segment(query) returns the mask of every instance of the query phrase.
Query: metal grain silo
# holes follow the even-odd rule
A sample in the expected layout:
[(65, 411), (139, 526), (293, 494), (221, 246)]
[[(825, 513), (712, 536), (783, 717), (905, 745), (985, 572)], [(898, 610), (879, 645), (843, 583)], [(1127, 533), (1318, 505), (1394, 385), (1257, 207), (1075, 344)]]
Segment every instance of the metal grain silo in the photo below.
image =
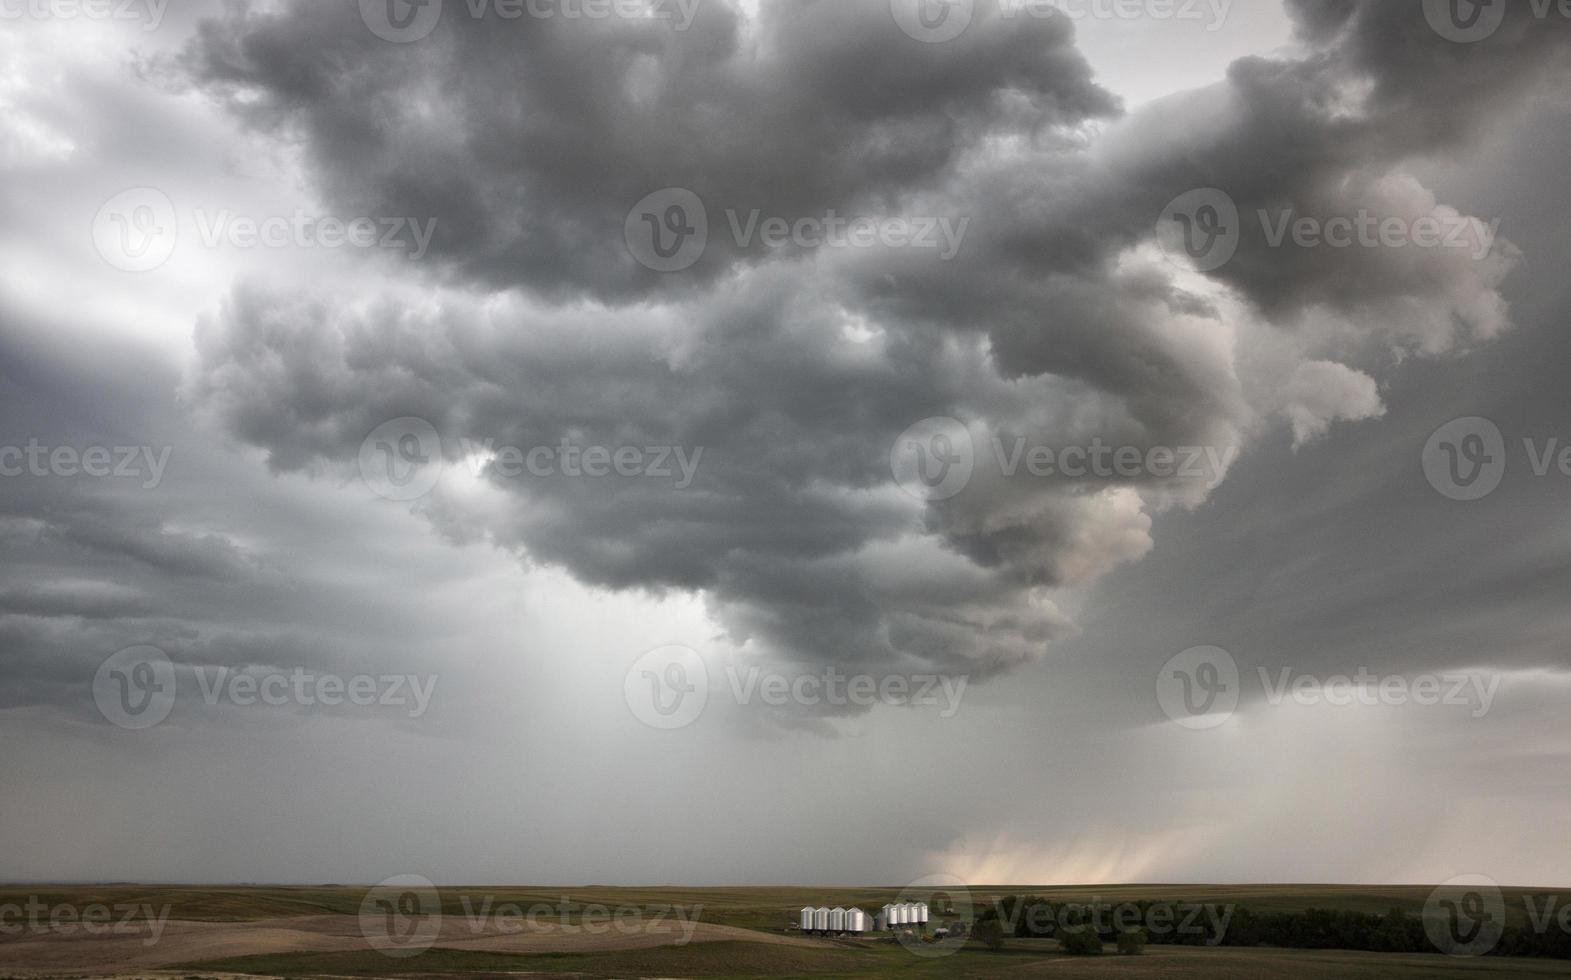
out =
[(846, 910), (842, 907), (835, 907), (829, 911), (829, 931), (836, 933), (841, 933), (846, 931)]
[(889, 931), (892, 927), (892, 906), (886, 903), (876, 915), (875, 920), (875, 929), (879, 932), (884, 932)]
[(855, 934), (861, 934), (867, 932), (867, 917), (865, 912), (859, 908), (847, 909), (846, 920), (846, 931)]
[(900, 926), (904, 926), (910, 922), (910, 911), (909, 906), (905, 903), (898, 903), (893, 906), (893, 913), (892, 920), (895, 925)]
[(915, 921), (920, 925), (926, 925), (929, 920), (929, 906), (925, 903), (916, 903), (915, 907), (916, 913), (916, 917)]
[(814, 912), (814, 931), (825, 932), (829, 931), (830, 910), (826, 907), (819, 907)]
[(813, 907), (803, 907), (800, 912), (800, 918), (799, 927), (801, 931), (806, 932), (812, 931), (814, 927), (813, 923), (814, 911)]

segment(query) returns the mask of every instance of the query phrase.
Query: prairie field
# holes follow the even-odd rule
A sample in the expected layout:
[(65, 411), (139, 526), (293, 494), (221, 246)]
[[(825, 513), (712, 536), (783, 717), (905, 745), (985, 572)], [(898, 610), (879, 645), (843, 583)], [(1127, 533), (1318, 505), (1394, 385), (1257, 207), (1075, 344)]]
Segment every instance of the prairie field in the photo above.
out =
[[(371, 947), (358, 914), (367, 889), (353, 886), (243, 887), (99, 885), (80, 887), (0, 887), (0, 905), (158, 910), (159, 929), (85, 935), (80, 928), (23, 929), (0, 935), (0, 977), (212, 978), (233, 976), (324, 977), (573, 976), (580, 977), (949, 977), (1036, 976), (1190, 978), (1312, 978), (1569, 976), (1571, 965), (1558, 960), (1323, 950), (1148, 945), (1141, 955), (1066, 956), (1052, 939), (1009, 939), (995, 951), (973, 941), (944, 956), (908, 949), (886, 936), (855, 939), (803, 936), (791, 926), (802, 905), (856, 905), (872, 910), (900, 896), (890, 888), (758, 888), (465, 887), (441, 889), (441, 918), (427, 950), (396, 958)], [(1143, 885), (1138, 886), (973, 888), (977, 908), (1005, 895), (1037, 894), (1058, 902), (1167, 901), (1234, 905), (1260, 912), (1330, 909), (1380, 913), (1397, 907), (1417, 916), (1430, 889), (1423, 887)], [(1571, 894), (1540, 889), (1507, 889), (1508, 916), (1523, 918), (1524, 899), (1567, 901)], [(540, 916), (512, 924), (490, 913), (510, 907), (541, 909)], [(613, 929), (604, 924), (604, 909), (624, 910), (630, 923)]]

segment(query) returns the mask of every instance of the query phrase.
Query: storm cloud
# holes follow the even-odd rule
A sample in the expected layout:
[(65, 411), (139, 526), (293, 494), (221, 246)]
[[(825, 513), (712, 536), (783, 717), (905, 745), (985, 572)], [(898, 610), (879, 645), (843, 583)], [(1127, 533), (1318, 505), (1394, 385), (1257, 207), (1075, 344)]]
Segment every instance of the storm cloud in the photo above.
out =
[[(1307, 55), (1236, 62), (1223, 83), (1129, 113), (1092, 80), (1066, 16), (1011, 22), (986, 5), (969, 33), (946, 45), (923, 44), (896, 28), (884, 3), (775, 2), (756, 12), (708, 4), (687, 33), (655, 20), (586, 24), (450, 16), (415, 44), (386, 44), (346, 4), (241, 5), (203, 25), (177, 65), (252, 127), (302, 140), (315, 179), (340, 212), (436, 216), (436, 274), (377, 294), (288, 293), (245, 282), (200, 329), (191, 396), (283, 471), (353, 462), (367, 433), (392, 418), (432, 422), (452, 466), (474, 445), (686, 447), (703, 455), (691, 487), (646, 479), (503, 479), (492, 463), (481, 473), (507, 504), (478, 513), (442, 489), (423, 507), (436, 525), (465, 539), (480, 537), (610, 589), (700, 590), (735, 640), (766, 656), (886, 667), (904, 661), (988, 671), (1036, 658), (1073, 626), (1053, 597), (1151, 549), (1151, 514), (1201, 502), (1216, 482), (1141, 474), (1101, 481), (1012, 477), (997, 450), (1022, 437), (1050, 446), (1209, 447), (1220, 460), (1285, 428), (1296, 445), (1325, 435), (1332, 423), (1382, 415), (1376, 372), (1409, 353), (1440, 354), (1495, 336), (1510, 323), (1499, 289), (1517, 255), (1503, 238), (1483, 257), (1452, 249), (1283, 248), (1267, 240), (1271, 221), (1293, 214), (1462, 219), (1404, 168), (1467, 141), (1497, 105), (1563, 77), (1559, 28), (1515, 22), (1497, 42), (1463, 54), (1435, 33), (1415, 6), (1294, 3)], [(829, 213), (968, 219), (968, 237), (952, 261), (909, 247), (763, 249), (727, 240), (722, 213), (809, 216)], [(708, 206), (712, 246), (692, 270), (662, 275), (639, 266), (622, 240), (628, 207), (667, 185), (691, 190)], [(1221, 187), (1242, 213), (1238, 257), (1204, 276), (1167, 260), (1153, 244), (1155, 220), (1177, 195)], [(903, 430), (929, 417), (961, 419), (979, 459), (969, 487), (951, 500), (923, 500), (901, 492), (889, 464)]]
[[(1351, 0), (1234, 4), (1218, 24), (1043, 16), (980, 0), (959, 35), (931, 44), (886, 0), (700, 0), (691, 18), (500, 16), (505, 5), (449, 0), (411, 35), (388, 29), (372, 0), (220, 0), (171, 6), (157, 26), (27, 15), (0, 38), (0, 645), (0, 831), (27, 842), (0, 875), (30, 880), (367, 881), (414, 871), (444, 882), (898, 883), (939, 871), (990, 882), (1231, 881), (1431, 882), (1468, 872), (1539, 886), (1571, 881), (1561, 832), (1568, 782), (1564, 481), (1531, 462), (1571, 440), (1566, 316), (1569, 23), (1553, 7), (1508, 1), (1487, 38), (1449, 38), (1439, 3)], [(1257, 677), (1352, 675), (1396, 679), (1461, 671), (1492, 692), (1488, 708), (1274, 704)], [(198, 682), (226, 672), (254, 677), (415, 675), (430, 711), (204, 698)], [(941, 675), (965, 696), (946, 708), (746, 700), (732, 685), (781, 677)], [(1437, 491), (1420, 458), (1437, 427), (1475, 415), (1498, 424), (1510, 462), (1495, 493), (1465, 504)], [(1235, 712), (1217, 729), (1188, 731), (1161, 704), (1162, 665), (1198, 644), (1229, 650), (1245, 683)], [(94, 695), (106, 657), (145, 644), (166, 653), (180, 682), (169, 717), (146, 730), (121, 728)], [(665, 729), (638, 713), (643, 656), (687, 647), (708, 672), (708, 703), (687, 728)], [(424, 252), (358, 240), (357, 223), (435, 228)], [(167, 262), (137, 272), (115, 246), (169, 231)], [(83, 461), (134, 449), (135, 471), (94, 477)], [(129, 192), (149, 210), (108, 213)], [(385, 482), (417, 462), (413, 485)]]

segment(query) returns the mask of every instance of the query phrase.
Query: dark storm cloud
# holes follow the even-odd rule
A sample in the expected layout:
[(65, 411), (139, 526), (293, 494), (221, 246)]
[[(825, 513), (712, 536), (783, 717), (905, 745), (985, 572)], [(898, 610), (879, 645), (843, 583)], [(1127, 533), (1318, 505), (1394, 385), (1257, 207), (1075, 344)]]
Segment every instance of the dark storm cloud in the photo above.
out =
[[(278, 469), (355, 453), (366, 434), (384, 420), (417, 413), (437, 426), (455, 470), (464, 466), (462, 440), (520, 447), (555, 446), (567, 435), (587, 445), (682, 448), (701, 464), (691, 488), (654, 478), (492, 480), (520, 499), (487, 529), (495, 539), (601, 586), (710, 589), (722, 618), (742, 637), (757, 632), (799, 657), (893, 663), (907, 650), (944, 662), (1026, 659), (1062, 624), (1050, 606), (1032, 603), (1016, 573), (971, 567), (950, 553), (902, 537), (915, 530), (916, 502), (887, 486), (893, 437), (914, 421), (909, 411), (946, 387), (951, 405), (961, 378), (986, 376), (980, 352), (924, 345), (887, 355), (911, 368), (848, 352), (833, 311), (801, 290), (799, 277), (770, 273), (710, 309), (684, 308), (637, 323), (606, 314), (541, 314), (517, 307), (447, 309), (432, 319), (377, 306), (358, 318), (342, 309), (243, 288), (199, 339), (206, 369), (194, 396), (216, 406), (233, 432), (309, 434), (270, 459)], [(291, 396), (302, 387), (330, 395), (326, 402)], [(269, 356), (276, 347), (294, 352), (288, 363)], [(1060, 499), (1067, 524), (1076, 501)]]
[[(439, 216), (434, 252), (470, 278), (495, 286), (526, 285), (549, 292), (621, 299), (695, 278), (665, 279), (635, 264), (615, 235), (631, 206), (648, 193), (672, 185), (690, 188), (716, 209), (733, 206), (787, 215), (880, 209), (939, 178), (978, 140), (1033, 133), (1113, 113), (1118, 102), (1095, 83), (1064, 19), (1009, 24), (994, 12), (974, 25), (957, 52), (908, 39), (897, 31), (886, 3), (789, 1), (769, 3), (755, 26), (725, 2), (704, 3), (686, 32), (661, 21), (474, 18), (453, 9), (431, 37), (408, 46), (387, 43), (370, 33), (353, 3), (291, 2), (278, 11), (241, 5), (206, 25), (184, 60), (191, 71), (257, 124), (306, 138), (323, 184), (337, 202), (360, 213)], [(694, 273), (705, 278), (724, 274), (735, 253), (719, 248)]]
[[(1560, 24), (1516, 22), (1488, 45), (1456, 46), (1429, 29), (1417, 4), (1295, 3), (1309, 51), (1296, 59), (1238, 61), (1226, 82), (1126, 117), (1092, 80), (1064, 19), (984, 19), (956, 43), (924, 46), (897, 30), (884, 3), (767, 3), (753, 22), (723, 4), (707, 5), (688, 34), (659, 23), (484, 22), (455, 16), (415, 45), (384, 44), (348, 4), (297, 3), (234, 11), (206, 24), (181, 61), (195, 80), (257, 126), (302, 140), (322, 189), (341, 210), (437, 216), (442, 289), (351, 298), (242, 286), (200, 331), (191, 394), (280, 471), (351, 466), (365, 435), (383, 421), (413, 414), (433, 422), (454, 465), (464, 438), (507, 446), (680, 446), (705, 451), (697, 480), (687, 489), (653, 480), (508, 480), (486, 473), (511, 506), (479, 514), (445, 493), (424, 505), (435, 524), (460, 541), (477, 533), (593, 584), (620, 589), (702, 589), (735, 637), (799, 660), (892, 664), (908, 659), (987, 670), (1030, 659), (1070, 628), (1048, 590), (1083, 583), (1149, 550), (1151, 512), (1205, 498), (1206, 485), (1150, 478), (1087, 482), (1006, 479), (992, 460), (991, 436), (1028, 435), (1053, 445), (1206, 446), (1229, 452), (1284, 421), (1303, 444), (1339, 419), (1376, 418), (1383, 410), (1373, 376), (1398, 351), (1442, 352), (1507, 326), (1500, 286), (1515, 256), (1507, 244), (1482, 262), (1438, 249), (1269, 249), (1254, 215), (1261, 208), (1327, 217), (1363, 209), (1415, 219), (1441, 207), (1403, 165), (1463, 144), (1499, 105), (1557, 77), (1566, 49)], [(972, 231), (953, 262), (909, 250), (739, 252), (719, 232), (698, 268), (662, 279), (636, 266), (621, 242), (628, 207), (668, 184), (698, 191), (719, 226), (726, 206), (792, 217), (826, 212), (969, 216)], [(1239, 256), (1205, 282), (1151, 257), (1151, 229), (1168, 200), (1200, 186), (1223, 188), (1246, 214)], [(888, 453), (905, 427), (932, 415), (966, 419), (978, 444), (978, 471), (964, 494), (922, 507), (892, 485)]]
[[(934, 276), (894, 280), (878, 268), (866, 274), (866, 288), (895, 316), (991, 326), (1001, 366), (1075, 374), (1150, 366), (1138, 388), (1184, 384), (1185, 373), (1152, 358), (1088, 357), (1079, 334), (1133, 336), (1116, 312), (1127, 289), (1112, 288), (1104, 267), (1118, 251), (1149, 235), (1153, 216), (1180, 191), (1206, 187), (1220, 188), (1236, 202), (1243, 216), (1239, 252), (1213, 276), (1240, 291), (1277, 325), (1295, 326), (1316, 310), (1348, 320), (1368, 350), (1413, 349), (1435, 352), (1497, 333), (1509, 319), (1496, 291), (1512, 264), (1513, 248), (1503, 241), (1485, 262), (1462, 249), (1272, 248), (1259, 214), (1329, 218), (1367, 212), (1412, 221), (1443, 206), (1401, 170), (1408, 161), (1462, 150), (1487, 125), (1523, 110), (1531, 92), (1568, 79), (1571, 29), (1563, 18), (1535, 19), (1524, 5), (1513, 6), (1504, 28), (1486, 43), (1465, 46), (1440, 39), (1416, 4), (1303, 3), (1293, 5), (1312, 50), (1299, 60), (1247, 58), (1234, 63), (1225, 84), (1168, 98), (1111, 127), (1099, 150), (1043, 155), (1024, 168), (1014, 159), (982, 160), (956, 209), (974, 216), (973, 264), (953, 264)], [(1087, 293), (1101, 313), (1070, 297), (1068, 311), (1054, 272), (1073, 277), (1067, 288)], [(1166, 285), (1146, 282), (1141, 293), (1159, 297)], [(1042, 343), (1046, 319), (1055, 343)], [(976, 315), (991, 305), (995, 318)]]

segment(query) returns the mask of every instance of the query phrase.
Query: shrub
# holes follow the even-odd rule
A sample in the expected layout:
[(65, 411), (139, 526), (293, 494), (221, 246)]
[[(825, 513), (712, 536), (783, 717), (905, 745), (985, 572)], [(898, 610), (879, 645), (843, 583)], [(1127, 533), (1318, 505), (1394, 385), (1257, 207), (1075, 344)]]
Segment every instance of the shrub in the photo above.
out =
[(1103, 952), (1101, 936), (1094, 926), (1088, 923), (1070, 926), (1061, 930), (1059, 936), (1060, 949), (1068, 955), (1098, 955)]
[(1143, 952), (1146, 941), (1146, 936), (1143, 930), (1131, 930), (1119, 934), (1117, 938), (1117, 948), (1119, 953), (1123, 955), (1139, 955)]
[(998, 918), (979, 919), (974, 925), (971, 932), (972, 937), (980, 941), (991, 950), (998, 950), (1003, 945), (1003, 930)]

